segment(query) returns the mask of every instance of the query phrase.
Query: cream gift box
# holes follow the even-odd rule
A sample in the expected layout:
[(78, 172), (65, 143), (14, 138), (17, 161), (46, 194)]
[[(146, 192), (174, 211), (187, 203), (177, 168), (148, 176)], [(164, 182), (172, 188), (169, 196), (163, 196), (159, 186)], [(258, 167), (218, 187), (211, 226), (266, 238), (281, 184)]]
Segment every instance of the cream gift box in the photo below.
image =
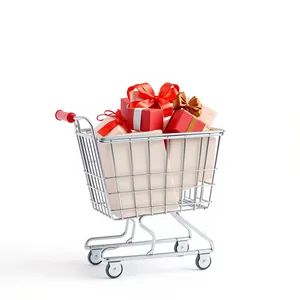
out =
[(204, 105), (202, 105), (201, 114), (199, 118), (203, 123), (205, 123), (208, 128), (212, 128), (211, 127), (216, 117), (217, 113), (217, 112), (210, 108)]
[[(149, 141), (149, 150), (148, 147), (148, 139), (130, 143), (129, 141), (113, 143), (98, 143), (100, 158), (104, 174), (110, 204), (113, 215), (118, 218), (123, 217), (125, 218), (154, 213), (159, 213), (167, 211), (173, 211), (178, 209), (179, 195), (178, 190), (175, 186), (173, 179), (168, 176), (167, 183), (165, 174), (166, 158), (165, 144), (163, 140), (155, 140)], [(140, 135), (145, 135), (162, 134), (161, 130), (156, 131), (125, 134), (128, 138)], [(113, 136), (110, 132), (106, 137)], [(120, 128), (116, 131), (121, 132)]]
[[(106, 119), (101, 120), (100, 123), (96, 126), (95, 131), (94, 129), (97, 138), (101, 138), (103, 137), (100, 133), (99, 131), (106, 125), (110, 122), (116, 120), (116, 117), (110, 117), (108, 116), (104, 118)], [(106, 136), (115, 136), (125, 134), (127, 133), (126, 129), (122, 126), (121, 125), (117, 125), (111, 130), (109, 132)], [(113, 114), (115, 114), (114, 112)]]
[[(201, 138), (187, 138), (185, 144), (184, 140), (175, 139), (169, 141), (168, 148), (168, 171), (172, 176), (173, 181), (176, 187), (183, 191), (197, 186), (202, 180), (207, 183), (211, 183), (213, 175), (213, 170), (215, 165), (216, 137), (203, 137)], [(206, 152), (207, 156), (206, 165), (205, 164)], [(204, 167), (206, 171), (203, 173)]]
[[(217, 112), (210, 108), (202, 104), (201, 109), (201, 113), (199, 119), (204, 123), (205, 123), (207, 128), (210, 129), (217, 115)], [(191, 98), (187, 97), (186, 98), (187, 103)], [(167, 122), (163, 124), (165, 125), (169, 122)], [(165, 130), (165, 127), (164, 128)]]

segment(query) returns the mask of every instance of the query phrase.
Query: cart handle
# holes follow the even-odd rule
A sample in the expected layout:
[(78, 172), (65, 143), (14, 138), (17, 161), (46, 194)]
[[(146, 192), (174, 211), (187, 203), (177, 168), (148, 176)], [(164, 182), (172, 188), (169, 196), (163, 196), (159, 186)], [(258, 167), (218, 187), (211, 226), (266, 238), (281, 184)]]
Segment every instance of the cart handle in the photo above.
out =
[(76, 115), (74, 113), (70, 112), (65, 112), (61, 110), (57, 110), (55, 114), (55, 118), (60, 121), (66, 121), (70, 123), (72, 123), (76, 120), (74, 118)]

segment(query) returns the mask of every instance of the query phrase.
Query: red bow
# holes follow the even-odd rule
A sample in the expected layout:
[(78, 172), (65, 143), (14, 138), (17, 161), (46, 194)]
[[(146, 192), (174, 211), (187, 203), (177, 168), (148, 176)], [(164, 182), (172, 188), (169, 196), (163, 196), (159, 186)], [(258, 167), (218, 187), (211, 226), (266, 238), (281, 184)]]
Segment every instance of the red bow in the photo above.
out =
[(106, 110), (104, 113), (97, 116), (97, 120), (99, 121), (103, 121), (103, 119), (99, 119), (100, 116), (104, 116), (111, 117), (115, 118), (115, 119), (109, 122), (99, 129), (98, 132), (101, 136), (105, 136), (118, 125), (122, 126), (127, 132), (127, 133), (131, 133), (132, 132), (127, 126), (127, 121), (124, 117), (119, 109), (115, 112), (114, 112), (110, 110)]
[(179, 91), (179, 86), (168, 82), (163, 84), (157, 96), (156, 96), (154, 91), (150, 84), (148, 83), (137, 84), (129, 87), (127, 91), (127, 96), (130, 100), (130, 92), (136, 89), (138, 92), (138, 96), (141, 100), (134, 101), (129, 104), (129, 108), (159, 108), (163, 110), (164, 117), (170, 116), (173, 110), (172, 103), (176, 97)]

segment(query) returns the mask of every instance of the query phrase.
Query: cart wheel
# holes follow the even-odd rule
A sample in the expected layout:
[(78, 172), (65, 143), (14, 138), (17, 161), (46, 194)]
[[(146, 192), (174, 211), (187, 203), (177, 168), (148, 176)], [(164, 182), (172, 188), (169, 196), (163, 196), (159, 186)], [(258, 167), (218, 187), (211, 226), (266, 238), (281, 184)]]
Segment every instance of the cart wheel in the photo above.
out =
[(180, 242), (180, 243), (177, 241), (174, 246), (174, 252), (184, 252), (189, 251), (189, 246), (188, 242)]
[(101, 257), (99, 251), (95, 252), (91, 251), (89, 251), (88, 256), (88, 261), (93, 265), (98, 265), (102, 262)]
[(121, 263), (119, 262), (115, 263), (108, 263), (106, 267), (106, 272), (107, 276), (113, 279), (115, 279), (119, 277), (122, 273), (123, 271), (123, 267)]
[(201, 254), (203, 255), (198, 254), (195, 261), (197, 267), (201, 270), (206, 270), (210, 266), (212, 261), (210, 256), (207, 254)]

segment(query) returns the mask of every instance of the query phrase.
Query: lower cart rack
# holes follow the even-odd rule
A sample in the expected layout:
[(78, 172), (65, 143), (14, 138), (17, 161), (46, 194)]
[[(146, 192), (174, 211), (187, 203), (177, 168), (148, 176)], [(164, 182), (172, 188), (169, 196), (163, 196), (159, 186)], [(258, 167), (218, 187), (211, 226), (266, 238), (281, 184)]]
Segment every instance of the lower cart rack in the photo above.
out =
[[(85, 249), (89, 250), (88, 257), (89, 262), (94, 265), (98, 265), (103, 262), (107, 262), (106, 271), (107, 275), (112, 278), (117, 278), (122, 274), (123, 270), (122, 261), (159, 258), (172, 257), (180, 257), (188, 255), (196, 255), (196, 265), (199, 269), (204, 270), (210, 266), (211, 262), (210, 254), (214, 249), (214, 245), (211, 239), (210, 239), (204, 234), (181, 216), (178, 212), (170, 213), (187, 231), (188, 235), (180, 237), (174, 238), (156, 239), (156, 236), (154, 232), (143, 224), (143, 220), (145, 216), (139, 218), (139, 226), (151, 235), (152, 239), (143, 241), (134, 241), (134, 239), (136, 228), (136, 223), (135, 219), (127, 219), (124, 233), (118, 235), (112, 236), (94, 237), (87, 240), (85, 244)], [(121, 248), (138, 246), (142, 246), (144, 245), (148, 245), (152, 247), (146, 254), (122, 256), (106, 256), (105, 251), (112, 251)], [(189, 246), (188, 242), (192, 237), (192, 230), (208, 242), (209, 247), (205, 249), (189, 250)], [(125, 242), (121, 243), (99, 244), (91, 244), (94, 242), (98, 242), (102, 240), (115, 239), (126, 237), (128, 233), (130, 220), (132, 224), (132, 230), (129, 239)], [(155, 248), (157, 244), (163, 244), (166, 243), (174, 243), (174, 252), (156, 253)]]

